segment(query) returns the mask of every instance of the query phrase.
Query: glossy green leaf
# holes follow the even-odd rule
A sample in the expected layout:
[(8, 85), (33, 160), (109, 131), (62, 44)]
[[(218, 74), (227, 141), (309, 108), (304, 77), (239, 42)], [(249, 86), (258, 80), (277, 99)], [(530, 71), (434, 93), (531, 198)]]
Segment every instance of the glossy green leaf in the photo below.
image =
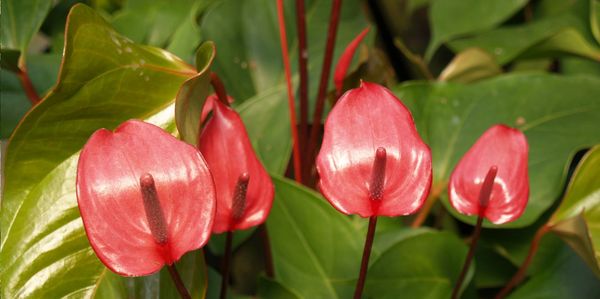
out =
[(600, 277), (600, 158), (600, 146), (596, 146), (587, 153), (580, 162), (570, 182), (562, 202), (549, 222), (552, 227), (552, 231), (556, 233), (564, 239), (590, 266)]
[[(429, 232), (407, 238), (397, 243), (382, 254), (369, 268), (364, 292), (366, 298), (396, 298), (401, 294), (406, 297), (413, 298), (448, 298), (452, 292), (462, 268), (468, 250), (466, 245), (454, 235), (446, 232)], [(465, 281), (465, 287), (472, 277), (474, 268), (471, 266), (470, 272)]]
[(427, 49), (425, 57), (429, 61), (437, 49), (443, 44), (456, 38), (469, 34), (476, 33), (491, 29), (514, 14), (526, 4), (528, 0), (489, 0), (485, 1), (473, 0), (464, 0), (460, 1), (452, 0), (437, 0), (432, 2), (430, 9), (430, 24), (432, 32), (432, 37)]
[(471, 47), (480, 47), (495, 55), (497, 62), (503, 65), (519, 58), (553, 57), (566, 54), (582, 56), (591, 59), (598, 60), (600, 56), (600, 51), (593, 38), (588, 32), (587, 22), (582, 17), (588, 13), (587, 3), (583, 0), (576, 1), (562, 1), (561, 5), (555, 1), (550, 1), (541, 8), (540, 18), (527, 23), (502, 27), (467, 38), (449, 42), (449, 47), (458, 52)]
[[(533, 276), (509, 296), (508, 299), (529, 299), (533, 298), (540, 299), (588, 298), (596, 298), (600, 297), (600, 281), (571, 249), (564, 245), (558, 244), (554, 248), (555, 254), (552, 259), (548, 259), (544, 261), (544, 267), (540, 269), (540, 272)], [(534, 262), (539, 258), (536, 255)]]
[(196, 52), (196, 64), (198, 73), (186, 81), (181, 87), (177, 95), (175, 102), (175, 119), (181, 139), (195, 146), (198, 144), (198, 140), (200, 125), (200, 116), (208, 95), (212, 92), (212, 88), (210, 84), (210, 69), (216, 54), (216, 49), (213, 42), (208, 41), (202, 44)]
[[(9, 49), (18, 50), (22, 53), (26, 53), (30, 42), (33, 37), (38, 31), (50, 9), (52, 5), (52, 1), (42, 0), (3, 0), (1, 7), (1, 13), (2, 17), (0, 23), (0, 42), (2, 49)], [(20, 67), (24, 66), (25, 59), (21, 58)]]
[(270, 237), (276, 276), (281, 283), (304, 298), (348, 298), (352, 295), (356, 278), (358, 274), (365, 233), (352, 225), (348, 217), (338, 212), (323, 198), (309, 189), (300, 186), (286, 179), (273, 178), (275, 186), (276, 195), (267, 224)]
[(78, 151), (94, 131), (102, 127), (112, 129), (125, 120), (132, 118), (146, 119), (172, 130), (172, 102), (181, 84), (195, 73), (189, 66), (170, 54), (158, 49), (134, 44), (111, 29), (103, 19), (87, 6), (77, 4), (70, 12), (64, 58), (57, 85), (24, 119), (11, 138), (5, 162), (5, 185), (1, 216), (1, 259), (0, 272), (2, 297), (10, 298), (17, 297), (47, 297), (56, 298), (66, 296), (89, 297), (95, 293), (106, 271), (90, 248), (81, 223), (75, 197), (75, 171)]
[[(529, 158), (530, 198), (524, 214), (516, 221), (502, 227), (523, 227), (531, 224), (554, 203), (561, 191), (568, 163), (576, 151), (600, 142), (600, 132), (597, 128), (600, 117), (600, 79), (593, 77), (568, 77), (540, 74), (531, 74), (525, 75), (516, 74), (501, 76), (475, 84), (467, 85), (440, 83), (408, 83), (395, 88), (396, 93), (409, 107), (413, 113), (419, 132), (432, 151), (434, 174), (434, 184), (445, 186), (454, 166), (480, 135), (493, 124), (502, 123), (518, 128), (525, 133), (530, 147)], [(464, 221), (475, 223), (473, 218), (459, 215), (444, 198), (443, 202), (453, 215)]]
[(484, 50), (477, 48), (468, 48), (455, 56), (451, 62), (447, 65), (439, 76), (438, 80), (445, 81), (463, 83), (467, 83), (494, 76), (502, 73), (502, 70), (496, 62), (494, 57)]
[(600, 77), (600, 62), (592, 62), (587, 59), (576, 57), (565, 57), (560, 60), (560, 64), (561, 72), (568, 75), (584, 75)]
[[(249, 0), (245, 1), (226, 0), (218, 2), (205, 13), (201, 25), (202, 37), (214, 41), (218, 48), (218, 53), (213, 69), (224, 82), (229, 94), (237, 101), (242, 102), (258, 93), (280, 87), (285, 88), (284, 71), (282, 62), (276, 8), (272, 0)], [(311, 100), (316, 95), (327, 35), (327, 29), (331, 8), (331, 1), (325, 0), (306, 1), (306, 13), (309, 78), (313, 78), (309, 87)], [(334, 64), (338, 59), (347, 44), (368, 25), (362, 11), (358, 0), (343, 1), (334, 54)], [(293, 34), (295, 26), (294, 4), (285, 2), (285, 6), (292, 73), (296, 75), (298, 55), (296, 34)]]

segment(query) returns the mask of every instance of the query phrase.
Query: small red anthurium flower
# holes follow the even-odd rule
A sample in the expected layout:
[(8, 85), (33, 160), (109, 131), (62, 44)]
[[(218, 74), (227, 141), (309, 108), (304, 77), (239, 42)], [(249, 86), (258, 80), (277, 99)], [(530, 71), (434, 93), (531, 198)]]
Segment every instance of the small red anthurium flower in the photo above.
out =
[(213, 231), (215, 233), (230, 232), (236, 230), (246, 229), (264, 223), (271, 209), (274, 193), (273, 184), (268, 174), (255, 154), (243, 123), (239, 114), (213, 97), (212, 102), (212, 116), (206, 123), (200, 135), (198, 147), (207, 161), (215, 182), (217, 198), (217, 209)]
[(325, 124), (323, 143), (316, 162), (317, 170), (320, 177), (319, 186), (323, 194), (337, 210), (345, 214), (357, 214), (363, 217), (380, 216), (395, 216), (412, 214), (421, 207), (430, 190), (432, 178), (431, 153), (429, 148), (419, 137), (410, 112), (388, 89), (373, 83), (361, 82), (361, 86), (345, 93), (339, 100), (330, 113)]
[(80, 155), (77, 170), (77, 198), (80, 212), (89, 241), (98, 258), (111, 270), (121, 275), (130, 276), (148, 275), (159, 270), (165, 265), (171, 265), (187, 252), (202, 247), (210, 236), (216, 205), (214, 184), (208, 168), (199, 151), (192, 146), (178, 140), (160, 128), (138, 120), (129, 120), (118, 127), (114, 132), (104, 129), (97, 130), (87, 142)]
[[(528, 145), (525, 135), (519, 130), (502, 125), (495, 125), (486, 131), (466, 153), (455, 168), (450, 178), (448, 191), (451, 205), (462, 214), (483, 216), (497, 225), (516, 220), (524, 211), (528, 200), (529, 192), (528, 167)], [(480, 193), (487, 193), (482, 191), (485, 181), (490, 182), (491, 193), (487, 192), (489, 197), (483, 196), (480, 200)]]

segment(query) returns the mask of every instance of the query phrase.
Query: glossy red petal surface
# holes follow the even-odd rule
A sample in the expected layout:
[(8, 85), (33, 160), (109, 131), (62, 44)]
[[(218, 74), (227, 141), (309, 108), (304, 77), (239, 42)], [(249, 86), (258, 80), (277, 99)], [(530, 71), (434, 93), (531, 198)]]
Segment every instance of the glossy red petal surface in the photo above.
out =
[[(214, 99), (213, 104), (213, 115), (207, 122), (199, 138), (199, 148), (207, 162), (213, 175), (217, 192), (217, 210), (213, 229), (214, 233), (244, 229), (261, 224), (266, 220), (272, 205), (274, 190), (270, 177), (255, 154), (242, 121), (237, 112)], [(239, 178), (244, 173), (249, 173), (249, 181), (244, 212), (238, 220), (234, 220), (232, 211), (234, 191)]]
[[(216, 205), (214, 184), (205, 161), (195, 148), (178, 140), (160, 128), (134, 119), (124, 123), (113, 132), (103, 129), (96, 131), (87, 142), (80, 155), (77, 172), (77, 195), (79, 207), (86, 232), (91, 245), (102, 262), (113, 271), (122, 275), (133, 276), (146, 275), (157, 271), (165, 264), (171, 264), (177, 260), (185, 253), (203, 246), (210, 236)], [(147, 172), (153, 176), (167, 228), (167, 242), (163, 245), (157, 243), (153, 238), (145, 212), (140, 185), (140, 177)]]
[[(212, 94), (207, 97), (201, 113), (201, 117), (200, 124), (203, 124), (209, 115), (210, 112), (212, 112), (213, 106), (213, 101), (219, 101), (218, 97), (216, 94)], [(234, 102), (234, 99), (228, 95), (227, 99), (230, 104)]]
[(455, 168), (451, 176), (448, 189), (450, 202), (453, 207), (461, 213), (468, 215), (480, 215), (479, 194), (482, 183), (490, 167), (497, 166), (498, 170), (487, 208), (483, 212), (483, 216), (495, 224), (500, 224), (512, 221), (518, 218), (524, 211), (528, 200), (529, 192), (528, 165), (528, 144), (525, 136), (521, 131), (502, 125), (495, 125), (486, 131), (466, 153)]
[(367, 27), (357, 36), (348, 45), (341, 56), (335, 68), (334, 75), (334, 84), (338, 93), (341, 93), (343, 86), (343, 81), (347, 73), (347, 71), (352, 61), (352, 59), (356, 50), (371, 28)]
[[(316, 162), (320, 178), (319, 186), (324, 195), (336, 209), (346, 214), (358, 214), (363, 217), (377, 216), (394, 216), (412, 214), (420, 208), (429, 192), (432, 178), (431, 155), (428, 146), (422, 141), (417, 132), (410, 112), (389, 90), (376, 84), (363, 82), (359, 88), (350, 90), (341, 97), (330, 113), (325, 124), (324, 140)], [(387, 154), (383, 190), (381, 200), (371, 200), (369, 188), (376, 152), (379, 147), (385, 148)]]

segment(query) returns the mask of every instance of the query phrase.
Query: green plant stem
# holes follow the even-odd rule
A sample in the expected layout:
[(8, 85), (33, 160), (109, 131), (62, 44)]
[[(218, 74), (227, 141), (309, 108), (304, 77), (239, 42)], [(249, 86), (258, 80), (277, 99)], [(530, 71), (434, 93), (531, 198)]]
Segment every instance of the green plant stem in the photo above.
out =
[(477, 220), (477, 222), (472, 238), (470, 247), (462, 269), (458, 278), (452, 294), (451, 298), (454, 299), (458, 298), (459, 293), (469, 268), (474, 256), (477, 244), (481, 233), (483, 220), (483, 216), (480, 215)]
[(527, 256), (516, 273), (515, 273), (511, 279), (500, 292), (496, 295), (495, 299), (501, 299), (507, 296), (511, 290), (521, 282), (524, 277), (529, 266), (539, 247), (539, 244), (542, 238), (550, 229), (549, 225), (544, 225), (538, 229), (533, 239), (529, 250)]
[(265, 270), (267, 277), (272, 278), (274, 278), (275, 273), (270, 243), (270, 239), (268, 233), (267, 227), (265, 223), (264, 223), (259, 226), (259, 230), (260, 236), (262, 240), (264, 253), (265, 263)]
[(233, 232), (229, 231), (226, 234), (226, 239), (224, 255), (222, 265), (222, 277), (220, 297), (222, 299), (227, 299), (227, 289), (229, 277), (230, 267), (230, 263), (232, 254), (232, 250)]
[(174, 264), (167, 266), (168, 271), (180, 295), (182, 299), (191, 299), (191, 297), (182, 280)]
[(398, 38), (394, 39), (394, 44), (403, 54), (421, 73), (427, 80), (434, 80), (435, 78), (429, 69), (424, 59), (420, 56), (414, 53)]
[(374, 238), (377, 220), (377, 216), (371, 216), (369, 219), (369, 224), (366, 238), (363, 253), (361, 262), (361, 266), (354, 294), (354, 299), (360, 299), (363, 291), (366, 278), (370, 255)]

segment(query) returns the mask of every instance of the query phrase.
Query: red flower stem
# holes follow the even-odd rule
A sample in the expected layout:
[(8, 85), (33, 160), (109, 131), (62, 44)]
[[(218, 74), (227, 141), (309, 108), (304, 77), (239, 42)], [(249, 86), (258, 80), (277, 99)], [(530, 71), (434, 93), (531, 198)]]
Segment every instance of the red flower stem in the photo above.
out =
[(259, 233), (262, 240), (264, 253), (265, 263), (265, 269), (267, 277), (272, 278), (274, 278), (275, 274), (273, 261), (271, 248), (270, 243), (270, 239), (268, 233), (267, 227), (265, 223), (264, 223), (259, 226)]
[(539, 228), (531, 242), (531, 245), (527, 256), (523, 263), (515, 274), (503, 289), (497, 294), (495, 298), (498, 299), (504, 298), (511, 290), (521, 282), (524, 277), (529, 266), (533, 258), (536, 254), (539, 247), (540, 242), (542, 238), (550, 229), (549, 225), (544, 225)]
[[(304, 149), (307, 141), (308, 127), (308, 85), (309, 81), (307, 65), (308, 63), (308, 57), (305, 12), (305, 5), (304, 0), (296, 0), (296, 16), (299, 53), (298, 57), (300, 81), (299, 83), (300, 123), (299, 138), (301, 142), (301, 148)], [(303, 161), (305, 166), (307, 165), (307, 161)]]
[(317, 142), (326, 97), (330, 74), (336, 38), (340, 15), (342, 0), (334, 0), (332, 6), (324, 58), (322, 66), (321, 75), (316, 104), (313, 116), (313, 120), (309, 142), (308, 150), (311, 155), (315, 148)]
[(458, 278), (451, 297), (453, 299), (457, 298), (469, 268), (474, 256), (476, 247), (480, 236), (483, 221), (483, 217), (479, 216), (477, 220), (470, 247), (462, 269)]
[(493, 165), (489, 169), (483, 182), (479, 194), (479, 214), (472, 238), (470, 247), (462, 269), (452, 294), (451, 298), (454, 299), (458, 298), (462, 286), (470, 265), (473, 259), (479, 238), (481, 233), (484, 216), (493, 190), (494, 182), (498, 170), (497, 166)]
[(17, 76), (19, 79), (25, 93), (28, 98), (32, 104), (32, 105), (36, 105), (41, 99), (35, 89), (35, 88), (32, 83), (28, 74), (27, 70), (23, 67), (17, 74)]
[(174, 264), (170, 265), (168, 265), (167, 268), (172, 279), (182, 299), (191, 299), (191, 297), (182, 280)]
[(220, 297), (222, 299), (227, 299), (227, 289), (229, 278), (230, 267), (230, 263), (232, 252), (232, 248), (233, 232), (229, 231), (226, 234), (226, 240), (225, 247), (224, 256), (222, 264), (222, 277)]
[(302, 174), (299, 137), (298, 132), (294, 97), (291, 79), (291, 70), (290, 66), (288, 48), (284, 14), (283, 0), (277, 0), (277, 7), (280, 38), (280, 43), (282, 52), (282, 56), (284, 64), (288, 98), (288, 105), (290, 117), (290, 122), (293, 141), (293, 155), (294, 173), (295, 179), (298, 183), (302, 183)]
[(359, 275), (356, 286), (354, 295), (353, 299), (360, 299), (363, 291), (366, 278), (369, 261), (372, 246), (376, 227), (377, 220), (377, 216), (371, 216), (369, 219), (369, 225), (364, 247)]
[(224, 105), (229, 106), (230, 106), (227, 96), (226, 90), (223, 83), (215, 72), (211, 72), (210, 76), (211, 78), (210, 82), (218, 98)]

